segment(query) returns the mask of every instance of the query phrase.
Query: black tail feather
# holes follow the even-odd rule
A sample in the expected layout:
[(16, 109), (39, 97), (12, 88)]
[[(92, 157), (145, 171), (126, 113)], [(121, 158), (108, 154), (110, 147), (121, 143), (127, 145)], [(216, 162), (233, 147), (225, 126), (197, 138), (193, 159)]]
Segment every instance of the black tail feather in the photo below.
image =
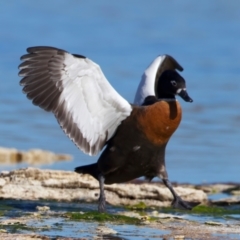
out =
[(98, 167), (97, 163), (92, 164), (83, 166), (78, 166), (80, 167), (75, 168), (75, 172), (83, 174), (88, 174), (92, 176), (96, 179), (98, 180), (98, 175), (99, 177), (100, 171), (99, 172)]

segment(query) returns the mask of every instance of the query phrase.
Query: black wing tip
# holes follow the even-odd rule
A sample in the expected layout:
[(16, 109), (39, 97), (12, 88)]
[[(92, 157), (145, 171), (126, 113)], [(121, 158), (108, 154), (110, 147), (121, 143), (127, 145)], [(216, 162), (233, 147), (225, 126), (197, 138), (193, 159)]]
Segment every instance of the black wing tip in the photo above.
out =
[(174, 62), (176, 69), (180, 71), (181, 72), (185, 69), (179, 64), (175, 58), (168, 54), (164, 54), (164, 56), (167, 56), (165, 57), (170, 58), (170, 60)]
[(77, 54), (72, 54), (74, 57), (86, 59), (87, 58), (83, 55)]
[(181, 72), (185, 69), (179, 65), (179, 67), (177, 69)]
[[(50, 51), (52, 50), (57, 51), (63, 53), (70, 53), (67, 51), (59, 48), (48, 46), (34, 46), (32, 47), (28, 47), (26, 50), (28, 54), (26, 54), (22, 56), (21, 56), (20, 60), (23, 61), (27, 59), (31, 54), (35, 54), (40, 51)], [(86, 59), (86, 56), (79, 54), (72, 54), (74, 57)]]
[(67, 53), (68, 52), (64, 50), (59, 48), (48, 46), (32, 46), (34, 47), (29, 47), (26, 49), (28, 53), (33, 53), (38, 51), (51, 50), (62, 51)]

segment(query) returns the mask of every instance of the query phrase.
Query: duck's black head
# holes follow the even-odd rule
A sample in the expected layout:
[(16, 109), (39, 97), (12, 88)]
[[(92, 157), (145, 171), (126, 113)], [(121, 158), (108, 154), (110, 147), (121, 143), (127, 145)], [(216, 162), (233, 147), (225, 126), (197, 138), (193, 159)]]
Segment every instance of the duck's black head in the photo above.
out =
[(186, 90), (186, 84), (184, 79), (177, 71), (173, 70), (167, 70), (163, 72), (157, 81), (156, 88), (156, 96), (158, 99), (163, 98), (167, 99), (171, 99), (175, 98), (175, 95), (179, 95), (183, 99), (188, 102), (193, 102), (193, 101), (189, 96)]

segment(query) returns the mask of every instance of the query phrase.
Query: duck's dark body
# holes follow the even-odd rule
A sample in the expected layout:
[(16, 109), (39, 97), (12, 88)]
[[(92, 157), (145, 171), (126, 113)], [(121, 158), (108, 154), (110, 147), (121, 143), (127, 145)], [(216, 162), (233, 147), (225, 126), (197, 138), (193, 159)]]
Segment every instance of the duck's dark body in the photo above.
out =
[(167, 173), (165, 169), (165, 148), (169, 139), (178, 126), (181, 120), (181, 107), (177, 100), (171, 100), (169, 101), (159, 101), (149, 106), (138, 107), (134, 107), (133, 111), (129, 117), (122, 122), (113, 138), (109, 140), (105, 149), (101, 155), (97, 163), (76, 168), (76, 172), (90, 174), (97, 179), (100, 173), (104, 176), (106, 184), (119, 183), (129, 181), (143, 176), (149, 179), (159, 176), (167, 179)]

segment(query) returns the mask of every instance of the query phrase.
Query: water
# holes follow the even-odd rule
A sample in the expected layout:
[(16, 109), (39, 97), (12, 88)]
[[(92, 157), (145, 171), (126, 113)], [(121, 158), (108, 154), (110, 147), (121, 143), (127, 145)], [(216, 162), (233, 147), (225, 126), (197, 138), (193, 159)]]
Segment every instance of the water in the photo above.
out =
[[(159, 239), (163, 235), (170, 234), (170, 230), (158, 229), (143, 224), (141, 225), (128, 224), (106, 221), (108, 222), (84, 221), (72, 220), (66, 217), (64, 217), (67, 212), (76, 212), (81, 211), (86, 212), (92, 211), (91, 207), (94, 208), (93, 204), (65, 203), (37, 201), (24, 201), (9, 200), (5, 201), (2, 201), (0, 207), (3, 216), (1, 218), (4, 228), (9, 230), (3, 221), (11, 220), (11, 217), (18, 218), (18, 223), (26, 224), (27, 228), (25, 230), (20, 228), (18, 230), (19, 233), (30, 233), (34, 232), (37, 234), (48, 236), (53, 238), (57, 236), (90, 239), (129, 239), (133, 240), (148, 239)], [(36, 207), (38, 206), (48, 206), (51, 210), (47, 212), (37, 212)], [(111, 208), (110, 210), (112, 214), (116, 213), (120, 210), (116, 208)], [(32, 214), (39, 214), (37, 217)], [(21, 220), (25, 218), (26, 222)]]
[[(0, 55), (0, 146), (9, 147), (25, 150), (32, 148), (40, 148), (57, 152), (68, 153), (74, 155), (74, 160), (70, 162), (64, 162), (41, 166), (41, 168), (72, 170), (77, 166), (97, 161), (97, 157), (90, 157), (81, 153), (67, 137), (62, 132), (53, 116), (32, 105), (21, 92), (17, 67), (20, 63), (19, 57), (24, 54), (27, 47), (38, 45), (47, 45), (62, 48), (74, 53), (82, 54), (87, 56), (99, 64), (108, 79), (114, 87), (123, 97), (132, 102), (141, 76), (144, 70), (157, 55), (167, 53), (175, 57), (185, 69), (182, 74), (187, 82), (189, 95), (194, 99), (194, 103), (187, 103), (180, 100), (183, 110), (183, 118), (179, 128), (171, 139), (167, 148), (166, 159), (169, 176), (172, 181), (196, 183), (219, 182), (239, 182), (239, 175), (240, 167), (239, 163), (240, 109), (239, 105), (240, 75), (240, 13), (240, 2), (215, 0), (209, 1), (150, 1), (118, 1), (103, 0), (98, 2), (92, 1), (47, 1), (35, 2), (28, 0), (19, 2), (7, 1), (1, 2), (0, 13)], [(24, 165), (5, 166), (1, 165), (0, 170), (18, 168)]]
[[(215, 236), (219, 236), (219, 239), (239, 239), (239, 214), (226, 215), (224, 214), (220, 215), (208, 214), (199, 214), (174, 210), (173, 212), (159, 216), (153, 215), (156, 219), (150, 223), (144, 222), (140, 224), (133, 224), (111, 221), (101, 222), (89, 220), (75, 220), (67, 217), (66, 213), (77, 212), (89, 213), (95, 209), (95, 205), (90, 203), (86, 204), (82, 203), (65, 203), (50, 201), (31, 201), (11, 200), (2, 200), (0, 205), (1, 217), (1, 229), (11, 233), (16, 232), (21, 234), (28, 233), (33, 233), (54, 238), (61, 237), (88, 239), (119, 239), (138, 240), (146, 239), (150, 240), (157, 239), (173, 239), (173, 236), (180, 235), (178, 232), (185, 229), (186, 239), (198, 239), (195, 234), (199, 234), (199, 230), (203, 236), (206, 232)], [(128, 210), (129, 215), (133, 217), (146, 216), (152, 217), (151, 210), (141, 212)], [(109, 213), (123, 215), (125, 209), (118, 207), (114, 207), (108, 206)], [(37, 211), (37, 206), (42, 206), (49, 207), (49, 212)], [(211, 229), (205, 223), (219, 224), (217, 229)], [(239, 205), (234, 209), (239, 212)], [(195, 232), (191, 232), (191, 228), (195, 228)], [(158, 209), (160, 212), (165, 209)]]

